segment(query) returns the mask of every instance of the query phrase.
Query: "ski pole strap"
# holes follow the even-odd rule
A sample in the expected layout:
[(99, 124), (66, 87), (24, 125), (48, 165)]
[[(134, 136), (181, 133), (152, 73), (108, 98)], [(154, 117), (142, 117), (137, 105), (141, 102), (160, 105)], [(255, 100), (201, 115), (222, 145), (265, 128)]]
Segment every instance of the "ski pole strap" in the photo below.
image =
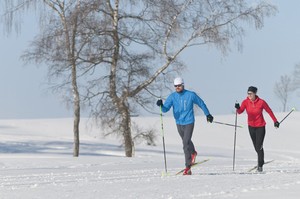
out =
[(235, 127), (243, 128), (243, 126), (232, 124), (222, 122), (214, 121), (213, 122), (213, 123), (217, 123), (218, 124), (230, 126)]
[(292, 108), (292, 109), (279, 123), (281, 124), (294, 110), (295, 112), (295, 108)]

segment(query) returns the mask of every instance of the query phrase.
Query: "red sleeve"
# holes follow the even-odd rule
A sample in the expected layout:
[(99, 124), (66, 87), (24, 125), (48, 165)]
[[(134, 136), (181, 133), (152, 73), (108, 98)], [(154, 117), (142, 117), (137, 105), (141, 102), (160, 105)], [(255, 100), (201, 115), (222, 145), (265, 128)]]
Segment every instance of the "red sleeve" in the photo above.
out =
[(274, 114), (273, 112), (267, 103), (264, 101), (263, 103), (263, 107), (270, 116), (275, 123), (277, 120), (277, 119)]
[(246, 108), (246, 100), (244, 100), (241, 105), (239, 110), (238, 108), (237, 110), (238, 115), (239, 114), (243, 113)]

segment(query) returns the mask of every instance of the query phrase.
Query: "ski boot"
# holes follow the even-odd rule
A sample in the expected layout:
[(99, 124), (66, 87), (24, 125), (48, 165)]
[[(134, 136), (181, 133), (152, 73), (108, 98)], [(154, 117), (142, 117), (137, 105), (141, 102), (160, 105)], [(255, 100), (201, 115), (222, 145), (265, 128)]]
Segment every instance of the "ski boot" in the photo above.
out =
[(195, 164), (196, 160), (197, 153), (195, 150), (195, 152), (191, 154), (191, 165)]
[(191, 169), (191, 167), (186, 167), (183, 173), (183, 175), (191, 175), (192, 174)]

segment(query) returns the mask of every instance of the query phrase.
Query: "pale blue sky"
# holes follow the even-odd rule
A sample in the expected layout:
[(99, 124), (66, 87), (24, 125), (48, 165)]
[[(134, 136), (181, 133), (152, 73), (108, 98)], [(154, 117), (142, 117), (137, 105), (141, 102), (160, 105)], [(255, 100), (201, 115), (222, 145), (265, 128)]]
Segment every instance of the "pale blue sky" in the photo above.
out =
[[(274, 94), (273, 89), (276, 81), (279, 81), (281, 75), (291, 74), (295, 65), (300, 63), (300, 1), (296, 0), (284, 1), (273, 1), (278, 6), (279, 12), (276, 16), (266, 19), (264, 29), (256, 31), (252, 27), (249, 28), (243, 40), (243, 51), (239, 53), (234, 45), (231, 52), (225, 57), (219, 52), (213, 48), (194, 48), (189, 50), (184, 53), (183, 57), (188, 67), (182, 76), (185, 80), (186, 88), (197, 92), (205, 101), (210, 111), (213, 115), (224, 114), (231, 114), (234, 110), (233, 106), (236, 100), (240, 102), (246, 97), (246, 93), (248, 86), (253, 85), (258, 87), (258, 95), (267, 101), (272, 109), (276, 112), (281, 110), (282, 106), (279, 100)], [(22, 28), (22, 34), (18, 36), (15, 33), (8, 37), (3, 34), (0, 38), (0, 58), (1, 62), (0, 71), (0, 119), (21, 118), (39, 118), (72, 117), (72, 111), (67, 109), (57, 97), (47, 92), (47, 85), (45, 85), (46, 71), (46, 67), (37, 67), (34, 65), (28, 65), (24, 66), (19, 57), (24, 50), (28, 47), (29, 42), (37, 32), (37, 27), (32, 24), (36, 22), (25, 19), (24, 25)], [(300, 108), (299, 100), (300, 96), (295, 95), (290, 100), (288, 105), (291, 109), (293, 107)]]

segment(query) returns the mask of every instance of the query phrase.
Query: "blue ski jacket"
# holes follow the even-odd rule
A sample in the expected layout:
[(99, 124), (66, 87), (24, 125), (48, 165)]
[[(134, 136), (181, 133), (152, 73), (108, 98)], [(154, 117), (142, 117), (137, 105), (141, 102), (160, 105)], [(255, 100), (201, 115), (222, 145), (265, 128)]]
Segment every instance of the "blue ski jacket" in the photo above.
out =
[(185, 125), (190, 124), (195, 122), (193, 106), (196, 104), (201, 108), (206, 116), (210, 114), (208, 109), (206, 105), (202, 99), (194, 92), (187, 90), (184, 89), (181, 93), (174, 92), (168, 96), (168, 97), (162, 106), (162, 111), (164, 112), (168, 112), (172, 106), (173, 108), (173, 114), (177, 124), (181, 125)]

